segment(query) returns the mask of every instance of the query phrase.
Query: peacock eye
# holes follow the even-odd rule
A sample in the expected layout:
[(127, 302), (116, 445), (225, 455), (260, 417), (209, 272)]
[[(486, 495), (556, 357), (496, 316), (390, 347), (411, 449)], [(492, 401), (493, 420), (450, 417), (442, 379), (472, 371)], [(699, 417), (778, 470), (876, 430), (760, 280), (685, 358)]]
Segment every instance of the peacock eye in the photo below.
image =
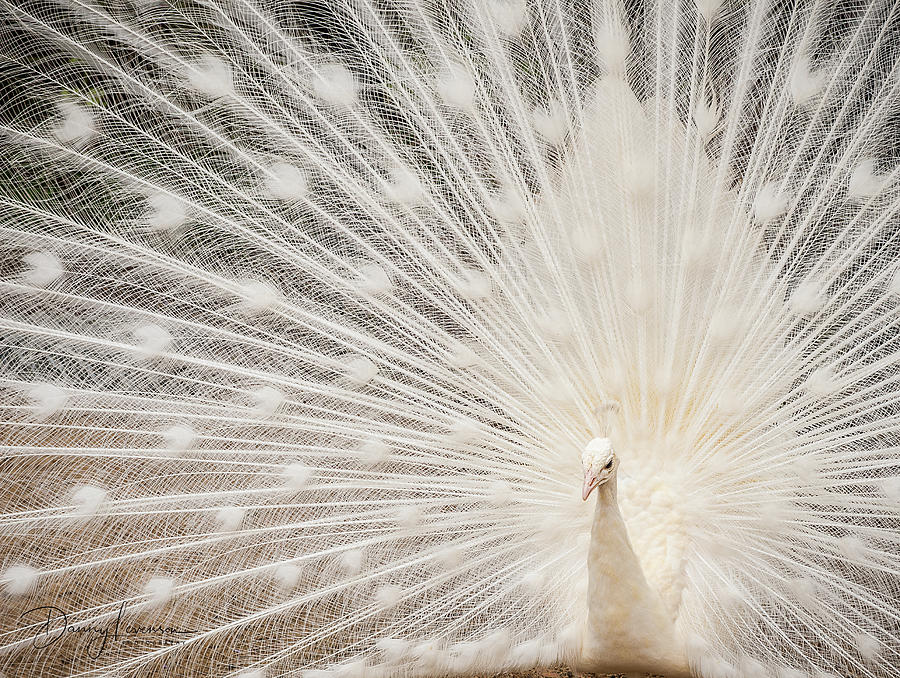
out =
[(611, 459), (610, 461), (608, 461), (604, 467), (606, 469), (611, 469), (613, 462)]

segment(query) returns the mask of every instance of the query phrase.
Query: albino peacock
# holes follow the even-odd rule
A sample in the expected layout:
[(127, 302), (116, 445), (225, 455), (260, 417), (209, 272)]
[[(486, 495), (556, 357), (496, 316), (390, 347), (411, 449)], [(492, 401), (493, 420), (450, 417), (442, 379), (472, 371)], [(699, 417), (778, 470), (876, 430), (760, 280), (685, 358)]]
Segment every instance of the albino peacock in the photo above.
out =
[(896, 677), (900, 654), (900, 6), (895, 0), (321, 0), (0, 0), (0, 445), (0, 667), (8, 678), (198, 676), (380, 678), (472, 673), (569, 663), (588, 670), (725, 678)]

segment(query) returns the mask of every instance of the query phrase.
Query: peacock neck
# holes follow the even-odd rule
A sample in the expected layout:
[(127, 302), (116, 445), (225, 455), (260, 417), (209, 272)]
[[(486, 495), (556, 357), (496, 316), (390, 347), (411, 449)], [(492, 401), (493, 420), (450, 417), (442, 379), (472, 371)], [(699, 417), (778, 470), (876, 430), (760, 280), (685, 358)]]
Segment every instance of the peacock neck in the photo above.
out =
[(583, 669), (610, 672), (652, 672), (672, 678), (690, 675), (682, 646), (673, 620), (664, 607), (659, 595), (648, 585), (640, 562), (633, 549), (618, 505), (616, 475), (599, 487), (592, 527), (588, 561), (589, 588), (588, 615), (582, 643)]

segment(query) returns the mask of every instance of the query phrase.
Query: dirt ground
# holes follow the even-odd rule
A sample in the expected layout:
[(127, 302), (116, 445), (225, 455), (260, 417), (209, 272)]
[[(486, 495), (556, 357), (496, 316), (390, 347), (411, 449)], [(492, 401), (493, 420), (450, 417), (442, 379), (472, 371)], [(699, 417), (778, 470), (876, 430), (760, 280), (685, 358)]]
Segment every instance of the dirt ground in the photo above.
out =
[[(622, 674), (597, 674), (576, 672), (569, 668), (564, 666), (532, 670), (531, 671), (511, 673), (506, 672), (490, 675), (477, 675), (472, 678), (622, 678)], [(653, 678), (663, 678), (661, 677), (650, 677)]]

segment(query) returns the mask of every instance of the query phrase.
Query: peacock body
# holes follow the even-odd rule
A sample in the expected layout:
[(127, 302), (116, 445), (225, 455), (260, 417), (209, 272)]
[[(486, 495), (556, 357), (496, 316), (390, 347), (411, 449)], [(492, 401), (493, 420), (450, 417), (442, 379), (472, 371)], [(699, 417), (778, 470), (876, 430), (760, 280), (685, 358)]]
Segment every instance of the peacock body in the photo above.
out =
[(260, 0), (4, 0), (0, 25), (0, 173), (0, 406), (0, 571), (0, 665), (8, 676), (207, 676), (353, 678), (463, 674), (569, 663), (588, 670), (724, 678), (888, 678), (900, 662), (900, 370), (900, 183), (900, 6), (887, 1), (353, 0), (289, 3)]

